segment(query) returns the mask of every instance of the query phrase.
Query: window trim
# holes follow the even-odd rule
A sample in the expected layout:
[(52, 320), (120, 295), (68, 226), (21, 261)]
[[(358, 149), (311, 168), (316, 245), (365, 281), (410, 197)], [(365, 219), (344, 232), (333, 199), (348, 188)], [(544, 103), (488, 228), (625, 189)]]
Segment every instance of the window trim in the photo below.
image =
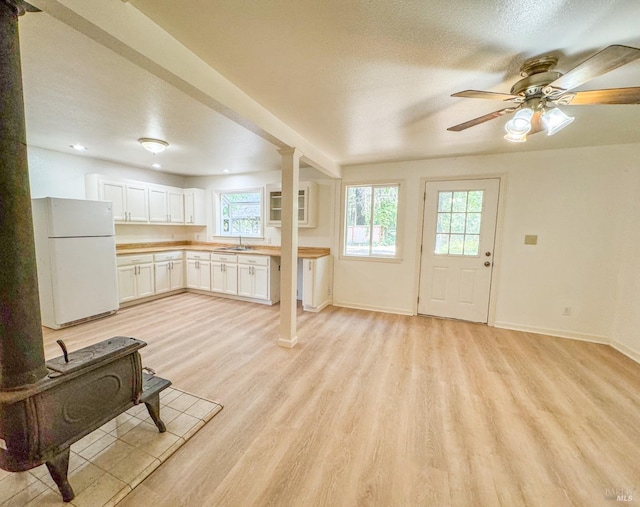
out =
[[(340, 246), (340, 252), (339, 256), (340, 260), (350, 260), (365, 261), (399, 263), (403, 260), (402, 254), (403, 250), (402, 248), (404, 235), (404, 180), (392, 179), (386, 180), (343, 181), (341, 193)], [(374, 187), (397, 186), (398, 188), (397, 223), (396, 234), (396, 250), (394, 256), (368, 255), (355, 255), (346, 253), (346, 241), (347, 219), (346, 214), (347, 206), (346, 204), (348, 187), (356, 187), (358, 186)]]
[(260, 232), (256, 235), (249, 235), (241, 237), (261, 239), (264, 238), (265, 224), (265, 196), (264, 187), (251, 187), (249, 188), (237, 188), (213, 190), (213, 214), (214, 236), (222, 238), (236, 238), (240, 235), (232, 234), (224, 234), (222, 227), (222, 215), (221, 211), (222, 195), (226, 194), (243, 193), (258, 193), (260, 196)]

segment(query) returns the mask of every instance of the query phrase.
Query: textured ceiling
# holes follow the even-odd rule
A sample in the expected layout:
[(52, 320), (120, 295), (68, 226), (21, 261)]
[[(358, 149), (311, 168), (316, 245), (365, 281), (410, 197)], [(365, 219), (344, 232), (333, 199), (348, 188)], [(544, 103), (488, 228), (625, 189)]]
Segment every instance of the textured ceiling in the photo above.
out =
[[(487, 1), (449, 0), (319, 1), (315, 0), (211, 1), (131, 0), (125, 8), (138, 9), (243, 91), (340, 164), (549, 149), (590, 145), (640, 142), (640, 106), (568, 106), (563, 109), (577, 120), (556, 136), (532, 135), (526, 143), (514, 145), (502, 139), (504, 119), (495, 120), (461, 132), (448, 132), (445, 128), (504, 107), (500, 102), (449, 97), (456, 91), (472, 89), (506, 92), (519, 77), (519, 66), (525, 58), (551, 53), (559, 57), (558, 71), (565, 72), (609, 44), (623, 44), (640, 47), (640, 2), (588, 0)], [(93, 42), (86, 44), (49, 18), (31, 15), (21, 21), (30, 142), (49, 147), (55, 123), (77, 118), (86, 133), (95, 129), (101, 137), (120, 139), (112, 148), (112, 159), (143, 134), (162, 136), (181, 150), (172, 173), (211, 174), (230, 164), (252, 170), (257, 166), (270, 169), (279, 162), (274, 146), (236, 126), (228, 127), (227, 120), (120, 57)], [(578, 89), (640, 86), (640, 60), (587, 83)], [(75, 93), (83, 99), (77, 107), (64, 92), (72, 78)]]

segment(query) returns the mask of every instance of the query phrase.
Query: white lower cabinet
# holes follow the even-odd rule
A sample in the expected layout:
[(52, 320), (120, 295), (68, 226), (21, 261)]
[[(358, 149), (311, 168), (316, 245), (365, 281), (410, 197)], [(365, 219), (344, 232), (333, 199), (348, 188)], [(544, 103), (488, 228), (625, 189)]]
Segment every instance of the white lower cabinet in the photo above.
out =
[(269, 271), (270, 261), (270, 257), (264, 256), (260, 256), (240, 255), (238, 259), (238, 295), (251, 298), (270, 300), (270, 275)]
[(179, 251), (169, 251), (152, 254), (130, 255), (118, 255), (118, 266), (119, 298), (121, 303), (186, 288), (212, 292), (217, 294), (261, 303), (274, 304), (280, 301), (280, 258), (271, 256), (189, 250), (185, 252)]
[(318, 312), (331, 303), (331, 293), (330, 289), (332, 260), (332, 256), (326, 256), (315, 259), (303, 259), (302, 266), (302, 281), (303, 293), (302, 297), (303, 309), (307, 311)]
[(186, 284), (187, 288), (190, 288), (209, 291), (211, 290), (211, 254), (207, 252), (195, 251), (186, 251), (186, 276), (187, 280)]
[(180, 250), (175, 252), (168, 252), (154, 255), (155, 287), (155, 293), (158, 294), (184, 288), (185, 287), (184, 278), (184, 265), (183, 254)]
[(219, 254), (213, 253), (211, 256), (211, 262), (212, 282), (211, 287), (213, 292), (234, 295), (238, 295), (238, 256), (233, 254)]
[(130, 256), (119, 256), (117, 259), (119, 298), (119, 302), (122, 303), (149, 296), (154, 295), (154, 278), (153, 255), (134, 255)]

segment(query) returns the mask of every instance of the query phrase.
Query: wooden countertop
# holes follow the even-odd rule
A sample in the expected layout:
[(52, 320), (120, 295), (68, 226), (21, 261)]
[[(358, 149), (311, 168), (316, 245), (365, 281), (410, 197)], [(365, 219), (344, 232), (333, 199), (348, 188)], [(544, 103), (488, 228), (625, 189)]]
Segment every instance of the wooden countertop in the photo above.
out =
[[(184, 242), (166, 242), (148, 243), (122, 244), (116, 245), (116, 251), (117, 255), (152, 253), (156, 253), (165, 251), (182, 250), (203, 251), (214, 252), (223, 247), (230, 246), (229, 244), (196, 242), (182, 241)], [(277, 257), (281, 257), (281, 250), (279, 246), (262, 245), (256, 245), (245, 251), (222, 251), (218, 252), (232, 254), (237, 253), (241, 254), (264, 255)], [(330, 248), (298, 247), (298, 258), (314, 259), (330, 255)]]

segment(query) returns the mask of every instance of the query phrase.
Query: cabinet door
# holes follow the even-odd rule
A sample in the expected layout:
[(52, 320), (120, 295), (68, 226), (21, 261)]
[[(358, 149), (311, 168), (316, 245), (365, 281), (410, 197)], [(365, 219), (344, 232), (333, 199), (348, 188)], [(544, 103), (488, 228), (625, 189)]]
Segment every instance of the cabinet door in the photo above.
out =
[(154, 263), (155, 277), (155, 293), (158, 294), (165, 292), (167, 292), (171, 289), (170, 282), (170, 265), (169, 261)]
[(253, 279), (252, 270), (253, 266), (245, 265), (241, 264), (237, 266), (238, 274), (237, 278), (238, 282), (238, 287), (237, 294), (241, 296), (249, 297), (253, 297)]
[(147, 189), (145, 185), (130, 184), (126, 184), (126, 199), (127, 209), (129, 213), (129, 221), (134, 222), (148, 222), (148, 212)]
[(269, 272), (267, 266), (253, 266), (253, 292), (252, 297), (260, 299), (269, 299)]
[(185, 222), (187, 224), (195, 224), (195, 219), (194, 192), (185, 190), (184, 196)]
[(234, 295), (238, 294), (238, 264), (225, 264), (225, 287), (224, 292), (228, 294), (232, 294)]
[(171, 290), (179, 289), (185, 287), (184, 280), (184, 264), (182, 260), (178, 260), (174, 261), (170, 261), (170, 267), (171, 265), (170, 274), (170, 286)]
[(211, 263), (208, 261), (199, 261), (199, 289), (204, 290), (211, 291)]
[(149, 206), (149, 222), (162, 223), (168, 222), (167, 201), (167, 191), (163, 189), (151, 187), (148, 192)]
[(118, 284), (119, 302), (122, 303), (136, 299), (136, 266), (123, 266), (117, 268), (118, 276)]
[(167, 191), (168, 205), (169, 223), (184, 223), (184, 200), (182, 191), (172, 190)]
[(136, 281), (137, 289), (137, 297), (139, 298), (149, 296), (154, 294), (154, 275), (153, 264), (143, 264), (138, 266), (138, 272)]
[(315, 289), (315, 265), (314, 260), (307, 259), (303, 259), (303, 296), (302, 298), (303, 306), (307, 306), (311, 307), (316, 306)]
[(112, 202), (112, 206), (114, 221), (126, 221), (126, 199), (125, 184), (120, 183), (101, 181), (100, 184), (100, 190), (99, 194), (101, 200)]
[(268, 190), (268, 216), (267, 225), (270, 226), (281, 227), (282, 198), (282, 192), (279, 190)]
[(186, 261), (186, 286), (189, 288), (199, 288), (199, 283), (200, 273), (198, 267), (198, 260), (190, 259)]
[(214, 292), (225, 292), (225, 274), (224, 269), (225, 265), (221, 262), (211, 262), (211, 269), (212, 279), (211, 290)]

